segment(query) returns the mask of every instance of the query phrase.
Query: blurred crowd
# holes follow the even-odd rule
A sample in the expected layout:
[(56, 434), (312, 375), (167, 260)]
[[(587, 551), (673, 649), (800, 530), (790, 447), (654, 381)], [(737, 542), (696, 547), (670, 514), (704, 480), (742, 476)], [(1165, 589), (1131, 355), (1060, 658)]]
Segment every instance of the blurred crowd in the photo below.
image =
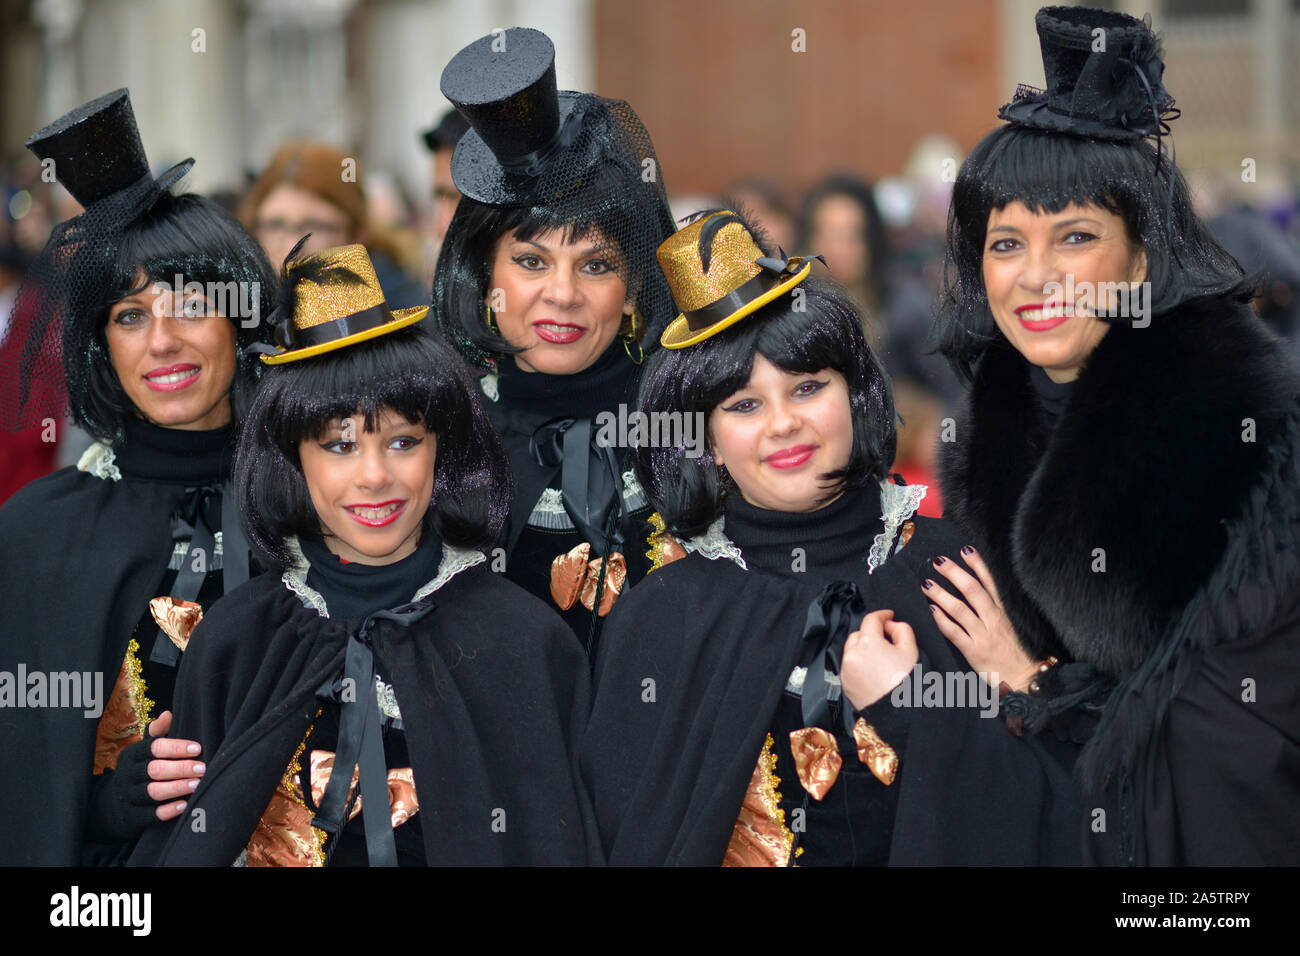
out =
[[(714, 205), (739, 204), (763, 227), (772, 246), (791, 254), (821, 254), (827, 272), (859, 301), (867, 318), (867, 338), (882, 356), (893, 380), (901, 423), (895, 471), (909, 483), (932, 483), (936, 447), (944, 420), (963, 387), (931, 346), (930, 331), (941, 274), (951, 177), (941, 173), (959, 152), (951, 141), (935, 135), (918, 143), (904, 170), (874, 183), (853, 170), (837, 171), (803, 191), (772, 178), (739, 178), (718, 195), (669, 195), (678, 219)], [(460, 199), (449, 173), (451, 153), (467, 126), (460, 114), (451, 109), (419, 136), (430, 161), (425, 194), (412, 196), (394, 175), (364, 166), (339, 145), (295, 140), (281, 145), (263, 171), (248, 174), (241, 188), (211, 195), (238, 216), (278, 266), (304, 235), (303, 254), (358, 241), (368, 248), (391, 308), (427, 304), (439, 247)], [(1300, 352), (1300, 190), (1294, 189), (1253, 203), (1241, 202), (1238, 194), (1206, 180), (1197, 183), (1199, 211), (1216, 237), (1258, 281), (1255, 307), (1262, 320)], [(7, 342), (13, 304), (28, 263), (40, 251), (54, 224), (78, 214), (77, 204), (58, 183), (44, 181), (36, 158), (19, 150), (0, 169), (5, 211), (0, 218), (0, 364), (19, 360)], [(39, 433), (0, 434), (0, 503), (29, 480), (63, 465), (74, 464), (91, 439), (60, 422), (55, 443)], [(921, 510), (933, 517), (941, 513), (942, 500), (932, 493)]]

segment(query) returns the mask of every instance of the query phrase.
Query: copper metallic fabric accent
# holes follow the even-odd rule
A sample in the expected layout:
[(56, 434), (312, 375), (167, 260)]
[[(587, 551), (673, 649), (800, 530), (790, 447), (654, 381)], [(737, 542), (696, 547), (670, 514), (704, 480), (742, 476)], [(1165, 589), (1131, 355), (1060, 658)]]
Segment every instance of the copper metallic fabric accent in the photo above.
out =
[[(810, 727), (791, 732), (790, 739), (798, 777), (803, 788), (816, 800), (821, 801), (834, 785), (842, 768), (843, 760), (833, 733), (819, 727)], [(890, 786), (894, 780), (899, 766), (899, 759), (891, 746), (880, 738), (873, 727), (863, 718), (858, 718), (853, 730), (859, 762), (866, 766), (883, 785)]]
[(811, 727), (790, 732), (791, 750), (795, 761), (797, 774), (802, 786), (814, 799), (821, 801), (837, 780), (843, 763), (834, 735), (821, 727)]
[(899, 765), (899, 759), (893, 748), (879, 737), (874, 728), (863, 718), (859, 718), (854, 727), (854, 737), (857, 744), (859, 761), (868, 767), (876, 778), (886, 786), (891, 785), (895, 778)]
[(315, 725), (307, 732), (295, 751), (279, 783), (246, 846), (246, 866), (323, 866), (325, 862), (324, 849), (326, 833), (311, 826), (313, 815), (307, 808), (299, 791), (298, 778), (301, 771), (300, 758)]
[[(595, 608), (595, 593), (601, 570), (601, 559), (590, 559), (591, 545), (583, 541), (564, 555), (558, 556), (552, 561), (550, 591), (553, 599), (561, 609), (568, 610), (580, 601), (589, 611)], [(613, 552), (607, 561), (598, 616), (606, 616), (621, 593), (626, 580), (626, 560), (620, 552)]]
[(902, 528), (899, 548), (905, 546), (910, 540), (915, 530), (915, 523), (911, 520), (904, 523)]
[[(389, 769), (387, 775), (392, 825), (394, 829), (409, 820), (419, 809), (413, 781), (413, 772), (410, 767)], [(336, 753), (314, 749), (309, 756), (309, 769), (313, 801), (318, 807), (323, 797), (334, 767)], [(348, 821), (353, 820), (362, 810), (362, 801), (359, 795), (352, 801)], [(349, 800), (355, 792), (359, 775), (358, 769), (354, 767), (349, 792)]]
[[(299, 761), (305, 746), (305, 740), (292, 759), (248, 843), (246, 861), (248, 866), (324, 866), (323, 848), (327, 834), (311, 825), (313, 815), (299, 794), (297, 781), (302, 768)], [(392, 825), (394, 829), (406, 822), (418, 812), (418, 801), (414, 786), (412, 768), (391, 768), (387, 775)], [(313, 750), (308, 759), (313, 800), (318, 806), (331, 775), (336, 755), (330, 751)], [(361, 812), (362, 802), (359, 795), (353, 803), (348, 819), (353, 819)], [(358, 775), (355, 767), (349, 796), (355, 791)]]
[(147, 696), (147, 690), (141, 676), (142, 664), (137, 656), (139, 649), (138, 641), (131, 639), (120, 670), (97, 726), (92, 774), (98, 774), (115, 769), (118, 757), (124, 748), (142, 739), (154, 704)]
[(187, 649), (189, 639), (194, 629), (202, 619), (202, 607), (197, 603), (175, 599), (169, 596), (153, 598), (150, 603), (150, 610), (154, 620), (175, 646), (183, 652)]
[(785, 815), (780, 806), (781, 795), (777, 789), (781, 780), (775, 773), (777, 757), (772, 753), (773, 739), (769, 733), (766, 738), (741, 806), (731, 839), (722, 862), (723, 867), (761, 866), (766, 867), (782, 867), (787, 865), (794, 842), (793, 833), (785, 826)]
[(677, 538), (668, 531), (662, 517), (658, 512), (653, 512), (648, 520), (654, 531), (646, 538), (650, 549), (645, 552), (651, 563), (648, 573), (682, 558), (688, 554)]
[(721, 299), (763, 271), (756, 263), (763, 253), (743, 225), (737, 221), (721, 227), (713, 239), (708, 273), (704, 271), (699, 248), (700, 234), (708, 221), (721, 213), (702, 218), (680, 230), (662, 244), (657, 251), (658, 260), (680, 309), (685, 314), (703, 308)]
[(303, 803), (282, 781), (277, 787), (247, 844), (246, 865), (289, 867), (324, 866), (322, 831), (316, 830), (311, 826), (312, 814)]

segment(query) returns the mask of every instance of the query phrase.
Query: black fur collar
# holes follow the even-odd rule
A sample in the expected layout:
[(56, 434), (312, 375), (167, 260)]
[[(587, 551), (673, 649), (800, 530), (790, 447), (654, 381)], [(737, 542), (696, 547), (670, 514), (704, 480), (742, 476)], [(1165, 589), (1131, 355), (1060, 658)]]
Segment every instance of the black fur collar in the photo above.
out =
[(954, 440), (942, 447), (942, 481), (948, 511), (990, 563), (1009, 613), (1028, 650), (1037, 656), (1056, 654), (1088, 662), (1114, 677), (1134, 671), (1150, 655), (1196, 590), (1204, 584), (1228, 547), (1226, 522), (1239, 515), (1261, 472), (1270, 443), (1280, 441), (1297, 393), (1296, 380), (1278, 342), (1243, 305), (1222, 298), (1185, 305), (1141, 328), (1115, 324), (1088, 360), (1052, 433), (1042, 419), (1023, 358), (1006, 344), (990, 350), (981, 363), (957, 419)]

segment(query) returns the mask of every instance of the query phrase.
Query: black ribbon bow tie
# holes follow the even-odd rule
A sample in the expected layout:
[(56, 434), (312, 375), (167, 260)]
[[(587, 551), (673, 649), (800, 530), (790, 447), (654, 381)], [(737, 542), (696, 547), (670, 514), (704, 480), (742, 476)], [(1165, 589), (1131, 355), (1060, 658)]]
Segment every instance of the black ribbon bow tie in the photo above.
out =
[(850, 582), (836, 582), (826, 586), (809, 607), (802, 640), (817, 649), (807, 669), (801, 696), (801, 707), (804, 726), (832, 730), (833, 711), (837, 708), (846, 733), (852, 737), (855, 711), (843, 696), (840, 674), (845, 644), (849, 635), (860, 627), (866, 612), (866, 604), (857, 586)]
[[(187, 489), (188, 494), (170, 518), (173, 554), (177, 543), (188, 540), (188, 548), (176, 575), (170, 595), (174, 602), (195, 602), (215, 559), (215, 538), (217, 529), (223, 531), (222, 593), (229, 593), (249, 578), (249, 549), (235, 512), (235, 497), (226, 483), (219, 487), (208, 485)], [(150, 655), (150, 661), (174, 668), (179, 664), (180, 650), (165, 632), (158, 628)]]
[(596, 441), (592, 420), (583, 418), (562, 418), (549, 420), (537, 428), (530, 440), (530, 452), (535, 462), (544, 469), (561, 465), (561, 495), (563, 507), (582, 536), (595, 548), (603, 549), (603, 556), (621, 548), (624, 537), (618, 520), (623, 516), (623, 498), (617, 459), (613, 449)]
[[(348, 639), (342, 680), (352, 691), (340, 704), (339, 733), (334, 767), (311, 825), (332, 835), (340, 834), (346, 825), (347, 805), (353, 770), (359, 767), (359, 784), (368, 861), (371, 867), (397, 867), (397, 855), (389, 803), (386, 762), (380, 720), (371, 634), (378, 620), (388, 620), (406, 628), (435, 609), (435, 602), (426, 600), (373, 614)], [(332, 699), (336, 682), (333, 678), (317, 691), (318, 696)]]

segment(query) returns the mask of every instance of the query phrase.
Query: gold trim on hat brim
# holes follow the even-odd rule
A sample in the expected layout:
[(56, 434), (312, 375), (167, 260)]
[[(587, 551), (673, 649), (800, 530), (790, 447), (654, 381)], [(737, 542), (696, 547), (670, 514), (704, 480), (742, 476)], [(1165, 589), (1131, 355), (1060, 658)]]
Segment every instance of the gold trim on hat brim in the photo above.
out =
[(261, 356), (261, 361), (268, 365), (276, 365), (313, 357), (337, 349), (369, 340), (411, 325), (422, 320), (429, 311), (429, 305), (410, 308), (393, 310), (394, 321), (333, 340), (298, 349)]
[(758, 296), (727, 317), (698, 332), (691, 332), (685, 314), (680, 315), (664, 330), (659, 343), (666, 349), (680, 349), (696, 344), (709, 338), (730, 327), (798, 285), (807, 278), (811, 271), (813, 261), (809, 260), (805, 266), (794, 276)]

